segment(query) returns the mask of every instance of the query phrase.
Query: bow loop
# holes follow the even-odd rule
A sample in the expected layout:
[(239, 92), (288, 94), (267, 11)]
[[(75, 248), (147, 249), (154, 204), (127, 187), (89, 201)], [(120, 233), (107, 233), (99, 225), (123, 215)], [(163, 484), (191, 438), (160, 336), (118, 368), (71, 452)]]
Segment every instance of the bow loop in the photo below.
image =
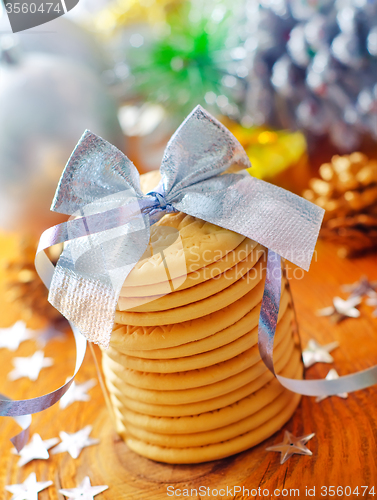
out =
[(172, 136), (165, 150), (160, 169), (164, 189), (168, 196), (173, 198), (181, 193), (188, 187), (196, 183), (201, 182), (223, 173), (235, 163), (247, 168), (251, 167), (249, 158), (241, 145), (228, 129), (215, 119), (205, 110), (201, 106), (197, 106)]
[(57, 212), (72, 215), (97, 200), (104, 200), (110, 195), (116, 195), (132, 188), (135, 196), (140, 198), (144, 195), (141, 191), (138, 171), (131, 161), (118, 149), (100, 137), (86, 130), (80, 139), (70, 158), (63, 172), (54, 197), (51, 210)]

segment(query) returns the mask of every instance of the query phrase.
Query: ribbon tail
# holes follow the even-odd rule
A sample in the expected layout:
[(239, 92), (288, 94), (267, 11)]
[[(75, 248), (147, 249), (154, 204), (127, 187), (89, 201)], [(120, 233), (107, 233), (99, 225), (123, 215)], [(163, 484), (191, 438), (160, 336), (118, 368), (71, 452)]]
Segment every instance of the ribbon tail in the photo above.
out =
[(273, 347), (279, 312), (281, 292), (282, 273), (281, 266), (281, 257), (273, 251), (268, 250), (267, 266), (264, 292), (258, 326), (258, 346), (261, 357), (267, 368), (276, 376), (273, 360)]
[(287, 378), (277, 374), (274, 367), (273, 356), (273, 348), (279, 310), (281, 289), (282, 272), (281, 265), (281, 257), (274, 252), (268, 250), (267, 270), (264, 294), (263, 296), (258, 328), (258, 344), (261, 357), (266, 366), (286, 389), (299, 394), (309, 396), (329, 396), (347, 392), (348, 393), (369, 387), (373, 385), (377, 384), (377, 365), (362, 371), (352, 374), (340, 377), (334, 380), (319, 379), (311, 380), (300, 380)]

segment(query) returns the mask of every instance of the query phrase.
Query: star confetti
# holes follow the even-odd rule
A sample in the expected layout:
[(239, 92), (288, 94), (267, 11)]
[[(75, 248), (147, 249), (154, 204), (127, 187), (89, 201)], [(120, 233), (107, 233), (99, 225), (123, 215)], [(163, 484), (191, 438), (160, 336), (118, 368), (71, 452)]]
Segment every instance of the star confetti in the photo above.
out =
[(30, 380), (35, 381), (37, 380), (40, 372), (43, 368), (49, 367), (53, 365), (53, 360), (50, 358), (44, 358), (44, 351), (36, 351), (32, 356), (28, 357), (16, 357), (12, 360), (15, 367), (16, 368), (7, 375), (10, 380), (16, 380), (23, 377), (28, 377)]
[(33, 338), (34, 336), (32, 331), (26, 328), (26, 324), (22, 321), (17, 321), (14, 325), (8, 328), (4, 328), (0, 329), (0, 348), (6, 348), (13, 351), (17, 350), (20, 344), (25, 341)]
[(347, 317), (356, 318), (360, 317), (360, 311), (355, 308), (361, 303), (361, 297), (355, 296), (357, 297), (351, 297), (346, 300), (344, 300), (339, 297), (335, 297), (333, 300), (333, 306), (328, 307), (318, 310), (317, 313), (318, 316), (327, 316), (331, 317), (334, 322), (339, 322)]
[(60, 489), (59, 492), (65, 496), (70, 499), (79, 500), (93, 500), (95, 496), (104, 491), (108, 489), (108, 486), (104, 485), (98, 486), (91, 486), (90, 478), (86, 476), (79, 486), (79, 487), (71, 489)]
[(62, 341), (66, 339), (66, 337), (64, 333), (52, 326), (49, 326), (37, 334), (34, 338), (40, 347), (45, 347), (50, 340), (55, 340)]
[(376, 292), (369, 292), (368, 295), (368, 297), (366, 301), (367, 305), (369, 305), (375, 307), (376, 307), (376, 308), (373, 312), (372, 315), (376, 317), (377, 315), (377, 294)]
[(345, 292), (349, 292), (351, 293), (350, 297), (362, 297), (369, 294), (369, 292), (377, 292), (377, 281), (372, 281), (372, 282), (368, 280), (367, 276), (363, 275), (359, 281), (353, 284), (349, 285), (343, 285), (341, 289)]
[[(328, 373), (326, 377), (326, 380), (334, 380), (339, 378), (339, 376), (336, 370), (335, 369), (331, 369)], [(348, 393), (338, 393), (340, 394), (337, 394), (335, 395), (341, 398), (348, 398)], [(319, 402), (327, 398), (329, 396), (318, 396), (315, 401), (318, 403)]]
[(38, 493), (52, 485), (53, 481), (37, 482), (36, 475), (33, 471), (28, 477), (22, 484), (17, 484), (13, 485), (5, 486), (5, 489), (9, 492), (13, 494), (10, 500), (38, 500)]
[(75, 433), (70, 434), (63, 431), (59, 433), (61, 439), (61, 443), (52, 450), (52, 454), (62, 453), (67, 451), (74, 459), (78, 458), (83, 448), (100, 443), (98, 439), (89, 438), (89, 434), (90, 434), (92, 430), (92, 426), (88, 425), (79, 431)]
[(311, 456), (312, 452), (304, 445), (316, 435), (314, 433), (304, 436), (300, 437), (296, 437), (288, 431), (285, 431), (284, 436), (283, 442), (266, 448), (266, 451), (273, 451), (281, 453), (280, 464), (282, 464), (289, 459), (292, 455), (297, 454)]
[(86, 392), (96, 385), (96, 379), (92, 379), (88, 381), (81, 384), (76, 384), (73, 380), (73, 382), (68, 390), (60, 400), (60, 408), (64, 409), (69, 406), (73, 403), (77, 401), (89, 401), (90, 397)]
[(48, 459), (49, 455), (48, 450), (54, 446), (59, 442), (59, 438), (54, 438), (47, 440), (42, 440), (39, 434), (34, 434), (31, 439), (29, 443), (23, 447), (19, 454), (15, 449), (11, 449), (14, 454), (18, 454), (21, 458), (18, 462), (18, 466), (20, 467), (26, 464), (35, 459)]
[(306, 348), (303, 350), (302, 354), (304, 365), (307, 369), (308, 368), (316, 363), (322, 362), (323, 363), (332, 363), (334, 360), (332, 356), (329, 353), (336, 348), (339, 347), (339, 342), (335, 341), (326, 345), (322, 345), (318, 344), (315, 340), (311, 339), (308, 343)]

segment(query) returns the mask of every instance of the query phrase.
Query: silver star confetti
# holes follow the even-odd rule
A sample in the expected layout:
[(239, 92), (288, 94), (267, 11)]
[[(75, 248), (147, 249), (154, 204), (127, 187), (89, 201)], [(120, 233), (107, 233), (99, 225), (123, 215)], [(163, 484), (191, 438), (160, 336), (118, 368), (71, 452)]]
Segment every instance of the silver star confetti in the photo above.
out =
[[(89, 401), (90, 397), (86, 392), (96, 385), (96, 379), (92, 379), (88, 381), (81, 384), (77, 384), (73, 381), (70, 387), (66, 393), (61, 399), (59, 404), (61, 409), (64, 409), (69, 406), (73, 403), (77, 401)], [(67, 378), (66, 383), (68, 379)]]
[(0, 348), (6, 348), (12, 351), (17, 350), (20, 344), (25, 341), (34, 338), (33, 331), (26, 328), (26, 324), (22, 321), (17, 321), (14, 325), (8, 328), (4, 328), (0, 329)]
[(315, 340), (311, 339), (308, 343), (307, 347), (303, 350), (302, 354), (304, 365), (307, 369), (308, 368), (316, 363), (322, 362), (323, 363), (332, 363), (334, 360), (332, 356), (329, 353), (336, 348), (339, 347), (339, 342), (335, 341), (326, 345), (322, 345), (318, 344)]
[(10, 380), (16, 380), (23, 377), (28, 377), (30, 380), (35, 381), (37, 380), (40, 372), (43, 368), (49, 367), (53, 365), (53, 360), (50, 358), (44, 358), (44, 351), (36, 351), (32, 356), (28, 357), (17, 357), (12, 360), (15, 367), (16, 368), (7, 375)]
[(80, 454), (83, 448), (100, 443), (98, 439), (89, 438), (89, 434), (90, 434), (92, 430), (92, 426), (88, 425), (79, 431), (75, 433), (70, 434), (63, 431), (59, 433), (61, 439), (61, 443), (52, 450), (52, 454), (56, 454), (68, 451), (72, 458), (76, 459)]
[(341, 289), (345, 292), (349, 292), (351, 293), (350, 297), (362, 297), (369, 294), (369, 292), (377, 292), (377, 281), (372, 281), (372, 282), (368, 280), (367, 276), (363, 275), (359, 281), (353, 284), (349, 285), (343, 285)]
[(37, 334), (34, 338), (40, 347), (45, 347), (47, 343), (51, 341), (52, 340), (64, 341), (66, 338), (65, 334), (59, 330), (58, 330), (52, 326), (48, 326), (47, 328)]
[(5, 489), (9, 492), (13, 494), (10, 500), (38, 500), (38, 493), (52, 485), (53, 481), (37, 482), (36, 475), (33, 471), (28, 477), (22, 484), (17, 484), (13, 485), (5, 486)]
[(90, 478), (86, 476), (79, 486), (79, 487), (71, 489), (60, 489), (59, 492), (65, 496), (70, 499), (77, 500), (94, 500), (94, 496), (99, 494), (108, 489), (108, 486), (104, 485), (98, 486), (91, 486)]
[(281, 453), (280, 464), (282, 464), (289, 459), (292, 455), (297, 454), (311, 456), (312, 452), (304, 445), (316, 435), (314, 433), (304, 436), (300, 437), (296, 437), (288, 431), (285, 431), (284, 436), (283, 442), (266, 448), (266, 451), (273, 451)]
[[(334, 380), (339, 378), (339, 376), (336, 370), (335, 369), (331, 369), (328, 373), (326, 377), (326, 380)], [(341, 398), (348, 398), (348, 393), (338, 393), (340, 394), (337, 394), (335, 395)], [(327, 398), (329, 396), (318, 396), (315, 401), (318, 403), (319, 402)]]
[(19, 455), (21, 457), (18, 463), (19, 468), (33, 460), (38, 459), (48, 459), (49, 455), (48, 450), (54, 446), (59, 442), (59, 438), (52, 438), (48, 440), (42, 440), (39, 434), (34, 434), (31, 439), (29, 443), (18, 453), (15, 449), (12, 449), (12, 452)]
[(368, 295), (368, 297), (366, 301), (367, 305), (369, 305), (376, 308), (373, 312), (372, 315), (376, 317), (377, 316), (377, 293), (375, 292), (369, 292)]
[(335, 322), (339, 322), (347, 317), (356, 318), (360, 317), (360, 311), (355, 308), (361, 303), (361, 297), (351, 297), (346, 300), (344, 300), (339, 297), (335, 297), (333, 300), (333, 306), (328, 307), (318, 310), (317, 313), (318, 316), (329, 316)]

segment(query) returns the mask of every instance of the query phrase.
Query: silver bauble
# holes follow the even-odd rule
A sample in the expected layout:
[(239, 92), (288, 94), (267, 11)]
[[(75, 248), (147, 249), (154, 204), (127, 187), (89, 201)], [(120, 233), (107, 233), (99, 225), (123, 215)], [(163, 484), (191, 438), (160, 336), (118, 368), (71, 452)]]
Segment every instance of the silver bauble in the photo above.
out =
[(43, 54), (29, 53), (22, 56), (19, 62), (7, 56), (0, 65), (0, 229), (13, 230), (37, 234), (57, 219), (48, 211), (62, 170), (78, 140), (85, 129), (89, 129), (124, 150), (124, 139), (118, 122), (116, 106), (97, 76), (88, 68), (66, 59)]

